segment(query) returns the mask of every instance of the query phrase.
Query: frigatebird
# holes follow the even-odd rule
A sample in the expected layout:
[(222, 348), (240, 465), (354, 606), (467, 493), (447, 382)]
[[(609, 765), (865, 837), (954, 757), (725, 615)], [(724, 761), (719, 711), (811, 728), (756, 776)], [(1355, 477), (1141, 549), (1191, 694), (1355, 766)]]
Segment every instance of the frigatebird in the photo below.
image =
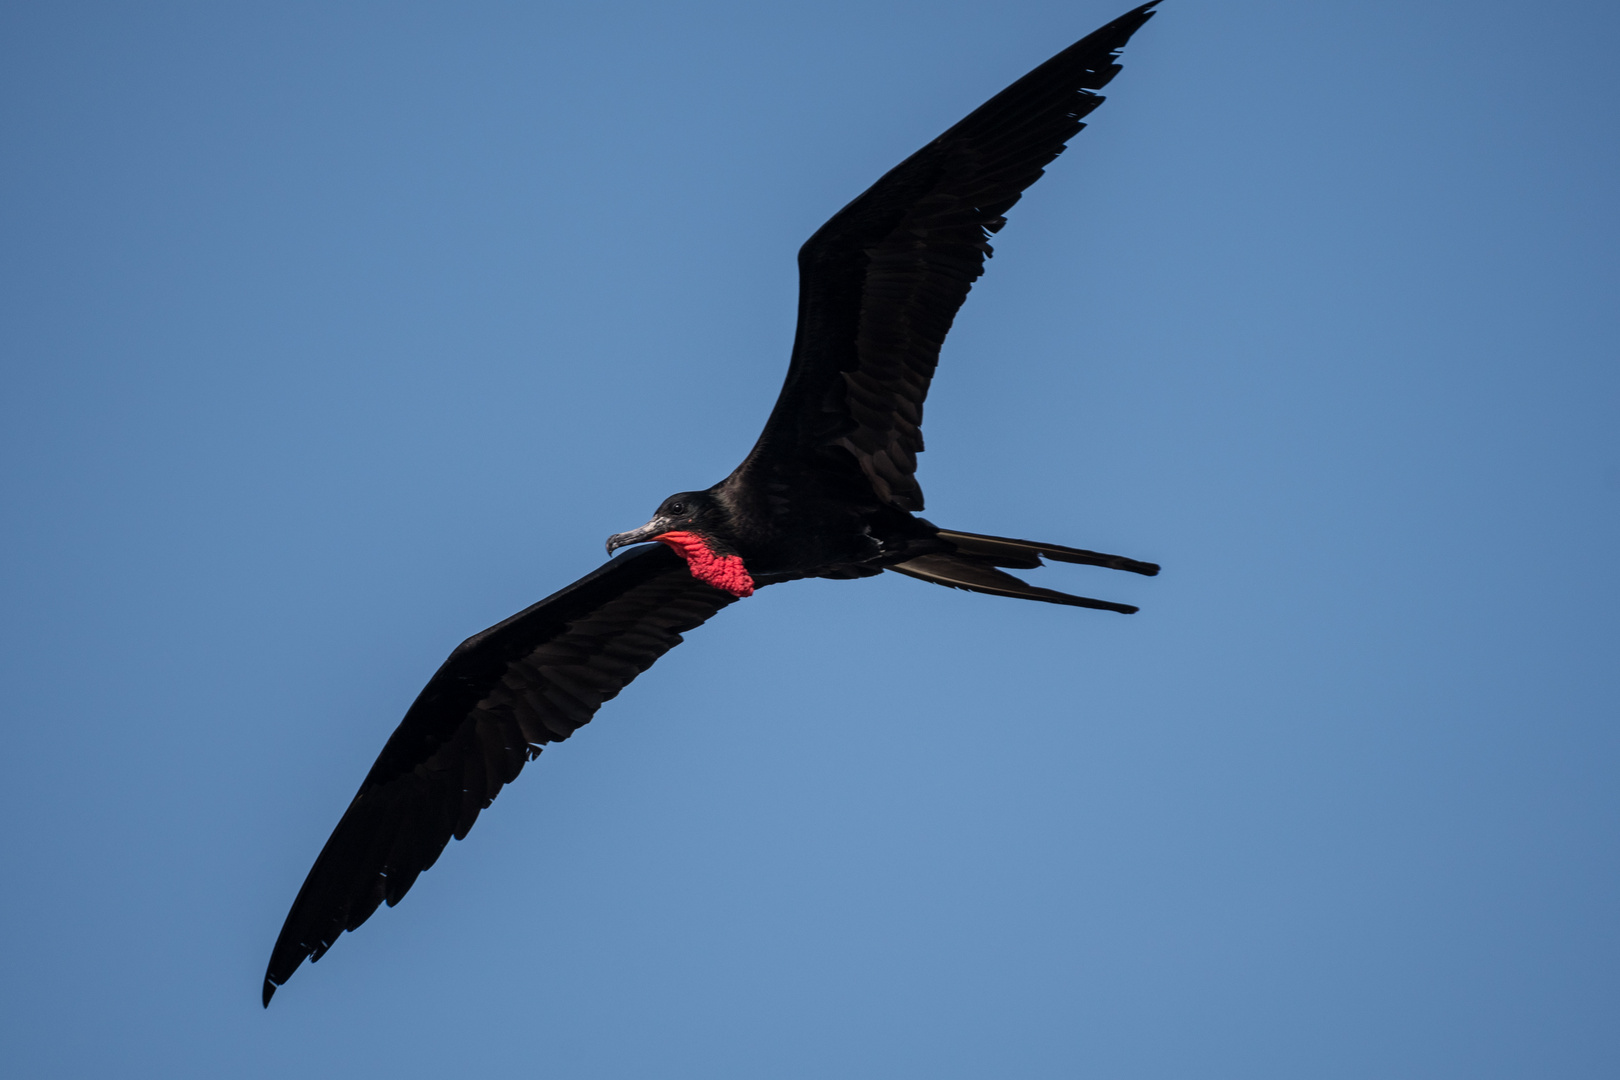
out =
[(798, 323), (785, 384), (755, 446), (731, 475), (707, 489), (669, 496), (645, 526), (607, 538), (607, 553), (631, 547), (573, 584), (461, 643), (430, 679), (384, 747), (308, 874), (274, 946), (263, 986), (264, 1005), (307, 957), (317, 961), (345, 930), (355, 930), (383, 903), (396, 904), (454, 837), (463, 840), (480, 813), (546, 744), (566, 739), (693, 628), (759, 588), (804, 577), (859, 578), (889, 571), (974, 592), (1126, 613), (1137, 608), (1033, 586), (1005, 571), (1040, 567), (1043, 559), (1156, 575), (1156, 564), (1071, 547), (941, 529), (918, 515), (924, 500), (915, 476), (923, 407), (945, 335), (992, 250), (986, 240), (1005, 225), (1005, 214), (1079, 131), (1118, 69), (1117, 53), (1152, 15), (1152, 0), (1094, 32), (1022, 77), (885, 175), (821, 227), (801, 248)]

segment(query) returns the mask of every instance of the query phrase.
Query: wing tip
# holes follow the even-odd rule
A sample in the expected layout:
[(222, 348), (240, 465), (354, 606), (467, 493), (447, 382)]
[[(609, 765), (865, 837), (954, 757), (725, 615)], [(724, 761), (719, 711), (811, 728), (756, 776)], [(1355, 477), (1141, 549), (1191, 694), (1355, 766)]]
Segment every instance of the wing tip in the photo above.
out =
[(1154, 10), (1162, 0), (1149, 0), (1121, 16), (1114, 22), (1118, 23), (1139, 18), (1144, 22), (1158, 13)]
[(307, 959), (318, 959), (322, 950), (311, 950), (301, 945), (290, 944), (288, 931), (285, 926), (272, 951), (263, 979), (261, 998), (263, 1007), (267, 1009), (277, 989), (288, 981)]

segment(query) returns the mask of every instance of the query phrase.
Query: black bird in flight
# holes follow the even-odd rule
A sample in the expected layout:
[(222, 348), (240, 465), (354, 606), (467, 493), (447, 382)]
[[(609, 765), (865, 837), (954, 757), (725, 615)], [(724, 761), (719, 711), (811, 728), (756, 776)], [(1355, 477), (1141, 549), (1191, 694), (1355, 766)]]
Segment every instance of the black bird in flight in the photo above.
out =
[(923, 405), (945, 336), (991, 251), (987, 238), (1005, 225), (1004, 215), (1078, 132), (1118, 69), (1117, 53), (1153, 13), (1151, 0), (1089, 35), (1021, 78), (896, 167), (822, 226), (799, 251), (800, 289), (797, 330), (785, 384), (755, 446), (731, 475), (711, 487), (666, 498), (647, 525), (608, 538), (607, 551), (640, 544), (555, 594), (464, 641), (433, 675), (383, 749), (309, 872), (274, 946), (263, 986), (264, 1005), (307, 957), (317, 961), (344, 931), (357, 929), (382, 903), (396, 904), (454, 837), (462, 839), (499, 792), (546, 744), (566, 739), (644, 670), (719, 610), (767, 585), (808, 577), (857, 578), (892, 570), (921, 580), (987, 594), (1128, 613), (1137, 608), (1029, 585), (1004, 569), (1036, 569), (1043, 558), (1154, 575), (1158, 565), (1075, 548), (940, 529), (918, 515), (924, 500), (915, 476)]

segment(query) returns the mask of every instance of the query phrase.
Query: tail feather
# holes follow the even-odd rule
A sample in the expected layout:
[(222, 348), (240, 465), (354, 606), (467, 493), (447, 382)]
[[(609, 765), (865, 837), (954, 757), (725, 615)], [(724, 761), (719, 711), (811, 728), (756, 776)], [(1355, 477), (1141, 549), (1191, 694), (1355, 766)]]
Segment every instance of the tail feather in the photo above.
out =
[(1160, 565), (1092, 551), (1030, 541), (959, 532), (940, 529), (937, 536), (950, 543), (960, 552), (989, 559), (993, 565), (1021, 569), (1033, 569), (1042, 565), (1041, 556), (1060, 562), (1098, 566), (1152, 576), (1159, 574)]
[(933, 553), (918, 556), (887, 568), (906, 575), (934, 583), (981, 593), (1131, 614), (1140, 610), (1134, 606), (1072, 595), (1031, 585), (995, 567), (986, 557), (953, 553)]

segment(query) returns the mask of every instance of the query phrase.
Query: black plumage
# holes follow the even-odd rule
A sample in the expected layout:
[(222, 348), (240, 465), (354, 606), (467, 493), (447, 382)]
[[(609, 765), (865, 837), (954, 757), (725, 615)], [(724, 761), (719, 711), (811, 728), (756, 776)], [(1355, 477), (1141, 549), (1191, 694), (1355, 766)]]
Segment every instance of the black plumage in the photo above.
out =
[(1105, 26), (1036, 68), (896, 167), (822, 226), (801, 249), (798, 326), (786, 382), (756, 445), (732, 475), (708, 489), (671, 496), (645, 527), (609, 538), (609, 550), (646, 541), (566, 588), (462, 643), (431, 678), (383, 749), (305, 880), (274, 947), (263, 986), (264, 1004), (306, 958), (318, 959), (344, 930), (357, 929), (382, 903), (395, 904), (454, 837), (462, 839), (497, 793), (547, 744), (565, 739), (689, 631), (755, 588), (803, 577), (859, 578), (888, 570), (970, 591), (1130, 613), (1136, 608), (1032, 586), (1005, 571), (1039, 567), (1043, 558), (1153, 575), (1157, 565), (1080, 549), (944, 530), (919, 517), (924, 498), (915, 478), (923, 405), (945, 336), (991, 250), (987, 239), (1005, 224), (1005, 215), (1103, 100), (1097, 93), (1117, 73), (1116, 54), (1153, 13), (1154, 0)]

